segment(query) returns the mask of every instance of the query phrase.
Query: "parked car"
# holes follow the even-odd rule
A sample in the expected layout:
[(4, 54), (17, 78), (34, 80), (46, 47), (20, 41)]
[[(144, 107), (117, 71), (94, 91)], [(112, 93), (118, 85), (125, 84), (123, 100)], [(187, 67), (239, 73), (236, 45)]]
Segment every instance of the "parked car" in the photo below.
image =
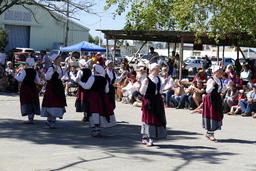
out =
[(192, 57), (187, 57), (184, 61), (185, 63), (190, 60), (195, 59), (205, 59), (205, 57), (195, 56), (190, 56)]
[(14, 63), (16, 68), (19, 64), (25, 64), (27, 58), (29, 54), (32, 54), (29, 52), (16, 52), (14, 55)]
[(62, 51), (57, 50), (59, 49), (54, 49), (53, 51), (52, 49), (49, 55), (50, 56), (54, 54), (59, 54), (62, 58), (62, 62), (65, 62), (65, 59), (68, 57), (69, 53), (70, 52)]
[(195, 68), (200, 69), (198, 68), (202, 68), (203, 60), (201, 59), (189, 59), (191, 60), (187, 60), (186, 63), (184, 60), (183, 67), (184, 69)]
[[(225, 68), (229, 65), (235, 65), (235, 60), (232, 58), (228, 57), (224, 57), (224, 64), (223, 66), (222, 58), (219, 58), (219, 65), (224, 67)], [(217, 65), (217, 58), (212, 58), (211, 57), (212, 65)]]
[(13, 48), (12, 50), (14, 53), (19, 52), (26, 52), (35, 53), (35, 51), (31, 48), (24, 48), (16, 47), (18, 48)]

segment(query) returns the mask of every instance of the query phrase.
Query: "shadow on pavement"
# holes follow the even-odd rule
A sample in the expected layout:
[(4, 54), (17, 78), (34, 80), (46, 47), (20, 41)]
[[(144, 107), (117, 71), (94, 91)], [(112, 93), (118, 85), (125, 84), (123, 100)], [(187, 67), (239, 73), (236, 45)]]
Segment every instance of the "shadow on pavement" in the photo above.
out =
[[(102, 130), (103, 138), (95, 138), (90, 136), (91, 130), (88, 126), (88, 123), (84, 123), (80, 121), (71, 120), (67, 121), (57, 120), (57, 129), (51, 129), (46, 126), (43, 120), (37, 120), (35, 124), (27, 125), (22, 124), (22, 120), (8, 119), (2, 119), (0, 122), (0, 137), (17, 140), (29, 141), (39, 145), (43, 145), (47, 144), (71, 146), (71, 147), (84, 149), (97, 147), (100, 150), (106, 155), (99, 158), (95, 158), (91, 160), (86, 160), (82, 158), (77, 158), (77, 161), (73, 163), (68, 163), (60, 168), (56, 168), (52, 170), (61, 170), (65, 168), (70, 168), (78, 164), (98, 160), (102, 160), (115, 157), (118, 158), (121, 156), (117, 154), (129, 154), (128, 158), (139, 161), (148, 162), (153, 162), (156, 156), (166, 156), (172, 158), (181, 158), (185, 162), (175, 168), (175, 170), (180, 170), (191, 162), (198, 161), (207, 162), (213, 164), (221, 164), (224, 159), (228, 156), (237, 155), (236, 153), (219, 152), (216, 148), (192, 145), (191, 146), (166, 144), (167, 141), (171, 143), (176, 139), (192, 139), (190, 138), (196, 139), (196, 136), (192, 137), (187, 137), (189, 136), (198, 134), (199, 133), (182, 131), (168, 130), (168, 135), (178, 135), (176, 136), (170, 136), (166, 139), (157, 142), (157, 146), (150, 147), (142, 146), (140, 143), (141, 138), (140, 131), (140, 126), (136, 125), (132, 125), (126, 122), (119, 122), (115, 127)], [(165, 143), (161, 145), (164, 140)], [(144, 157), (146, 153), (147, 157)]]
[(237, 139), (218, 139), (218, 142), (223, 143), (233, 143), (248, 144), (256, 144), (256, 141), (252, 141)]

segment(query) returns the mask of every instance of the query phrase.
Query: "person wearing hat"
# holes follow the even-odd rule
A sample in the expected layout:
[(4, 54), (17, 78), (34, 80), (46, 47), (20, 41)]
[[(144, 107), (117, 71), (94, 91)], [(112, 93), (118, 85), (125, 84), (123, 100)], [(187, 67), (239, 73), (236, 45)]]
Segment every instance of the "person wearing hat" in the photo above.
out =
[(108, 82), (104, 76), (105, 72), (104, 68), (100, 65), (95, 65), (93, 69), (93, 71), (94, 75), (90, 77), (89, 78), (86, 82), (80, 81), (78, 82), (80, 86), (84, 88), (85, 89), (90, 90), (89, 100), (89, 115), (90, 127), (94, 129), (93, 130), (91, 134), (94, 137), (100, 137), (102, 136), (100, 128), (105, 128), (112, 127), (116, 125), (116, 121), (114, 113), (114, 107), (110, 101), (107, 94), (109, 90)]
[(112, 103), (114, 107), (115, 110), (115, 86), (114, 88), (113, 84), (121, 81), (123, 77), (125, 77), (127, 73), (128, 72), (124, 72), (119, 76), (118, 77), (114, 71), (114, 64), (112, 60), (107, 60), (105, 63), (106, 68), (105, 71), (106, 74), (105, 75), (106, 80), (108, 81), (109, 89), (108, 95), (110, 100)]
[(223, 116), (223, 108), (222, 103), (223, 105), (222, 99), (220, 94), (226, 91), (232, 82), (229, 82), (226, 86), (222, 84), (221, 78), (222, 72), (223, 74), (223, 69), (219, 66), (218, 65), (214, 65), (213, 67), (212, 65), (212, 76), (208, 79), (206, 89), (206, 93), (207, 93), (204, 98), (203, 105), (203, 111), (202, 118), (203, 116), (202, 122), (203, 128), (207, 130), (206, 135), (205, 135), (209, 140), (214, 141), (216, 140), (214, 136), (214, 132), (217, 130), (221, 129)]
[(34, 116), (35, 115), (40, 115), (40, 108), (38, 91), (36, 87), (36, 83), (39, 83), (39, 77), (37, 72), (33, 68), (33, 66), (35, 62), (33, 58), (27, 58), (26, 61), (26, 69), (20, 70), (14, 77), (17, 81), (22, 82), (20, 90), (20, 101), (21, 115), (24, 116), (28, 116), (28, 120), (23, 122), (25, 124), (33, 124)]
[[(82, 121), (89, 121), (88, 109), (88, 105), (89, 101), (88, 100), (90, 92), (88, 89), (86, 89), (82, 88), (79, 84), (77, 95), (76, 101), (75, 102), (76, 112), (83, 112), (84, 116), (83, 115)], [(78, 71), (76, 76), (75, 78), (72, 74), (71, 79), (78, 83), (79, 81), (86, 82), (92, 74), (91, 70), (85, 66), (87, 66), (87, 63), (85, 59), (81, 59), (80, 61), (79, 59), (79, 65), (81, 69)]]
[[(52, 129), (56, 128), (55, 127), (56, 122), (56, 118), (58, 118), (62, 119), (65, 112), (65, 106), (67, 106), (65, 93), (64, 92), (64, 88), (63, 84), (61, 80), (62, 76), (68, 71), (68, 69), (62, 70), (61, 66), (60, 65), (62, 59), (59, 55), (55, 54), (51, 56), (50, 57), (50, 58), (53, 63), (48, 69), (45, 75), (45, 78), (47, 82), (46, 87), (45, 93), (42, 104), (41, 116), (43, 117), (47, 117), (46, 124), (47, 125)], [(68, 67), (67, 64), (66, 67)]]
[(149, 69), (150, 73), (148, 77), (143, 80), (140, 88), (140, 92), (143, 96), (142, 101), (142, 125), (141, 129), (142, 139), (142, 144), (144, 144), (148, 146), (148, 147), (153, 146), (153, 141), (157, 139), (159, 139), (166, 138), (167, 134), (166, 129), (166, 120), (163, 100), (161, 94), (165, 85), (166, 80), (162, 81), (158, 76), (160, 71), (160, 67), (158, 64), (154, 63), (149, 65)]
[(247, 93), (247, 99), (241, 100), (239, 102), (240, 107), (241, 105), (242, 116), (252, 116), (252, 112), (255, 112), (256, 110), (256, 83), (254, 84), (253, 85), (253, 90), (251, 90), (251, 91)]

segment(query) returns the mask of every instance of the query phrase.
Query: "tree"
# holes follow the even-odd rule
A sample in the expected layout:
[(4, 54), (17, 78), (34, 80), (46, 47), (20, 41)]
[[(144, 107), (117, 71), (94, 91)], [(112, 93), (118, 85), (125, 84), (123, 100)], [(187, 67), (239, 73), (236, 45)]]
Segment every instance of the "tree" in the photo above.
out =
[(9, 43), (7, 39), (8, 35), (6, 32), (6, 30), (2, 28), (0, 28), (0, 48), (5, 48), (8, 44)]
[(126, 17), (126, 24), (124, 29), (135, 30), (173, 30), (194, 31), (198, 37), (203, 34), (207, 34), (209, 38), (214, 38), (217, 43), (219, 39), (223, 38), (222, 34), (237, 34), (238, 39), (248, 35), (248, 43), (255, 43), (256, 41), (255, 35), (256, 31), (256, 22), (255, 18), (256, 14), (256, 0), (181, 0), (128, 0), (106, 0), (105, 10), (117, 4), (116, 15), (119, 15), (129, 9), (130, 9)]
[[(96, 4), (88, 0), (84, 1), (80, 0), (81, 1), (67, 0), (0, 0), (0, 15), (2, 14), (13, 6), (16, 5), (20, 5), (24, 7), (26, 9), (33, 14), (37, 13), (31, 9), (30, 6), (35, 5), (35, 6), (39, 6), (47, 10), (55, 19), (60, 20), (51, 12), (59, 12), (57, 13), (62, 14), (65, 16), (69, 13), (71, 14), (76, 12), (79, 11), (83, 11), (89, 13), (93, 13), (93, 11), (91, 11), (91, 7)], [(67, 11), (66, 5), (64, 4), (68, 3), (69, 5), (69, 10)], [(68, 17), (72, 18), (77, 19), (71, 15)], [(58, 1), (60, 2), (55, 2)]]

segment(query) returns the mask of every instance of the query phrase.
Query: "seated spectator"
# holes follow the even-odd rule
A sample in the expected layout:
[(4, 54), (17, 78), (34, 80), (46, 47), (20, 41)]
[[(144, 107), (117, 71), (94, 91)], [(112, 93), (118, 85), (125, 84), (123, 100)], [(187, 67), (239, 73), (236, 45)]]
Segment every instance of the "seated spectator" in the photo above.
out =
[(73, 74), (73, 77), (76, 77), (77, 73), (76, 66), (72, 66), (70, 71), (67, 72), (65, 78), (66, 82), (65, 80), (65, 95), (68, 95), (69, 89), (71, 86), (75, 86), (78, 84), (71, 78)]
[(193, 95), (194, 89), (194, 87), (197, 87), (197, 81), (192, 82), (192, 86), (191, 84), (187, 89), (186, 88), (184, 93), (181, 97), (178, 105), (176, 108), (177, 109), (183, 109), (185, 106), (186, 102), (189, 103), (188, 98), (188, 97)]
[(125, 65), (127, 70), (129, 71), (130, 68), (129, 67), (128, 60), (125, 58), (123, 58), (120, 63), (120, 65), (123, 64)]
[(123, 87), (124, 88), (128, 83), (129, 82), (127, 77), (123, 77), (121, 81), (120, 82), (114, 83), (114, 87), (116, 87), (115, 93), (117, 97), (117, 101), (119, 102), (123, 100), (122, 99), (123, 96), (121, 91)]
[(232, 65), (228, 65), (225, 72), (228, 74), (228, 78), (229, 78), (234, 82), (236, 82), (236, 74)]
[(9, 84), (7, 88), (6, 87), (7, 92), (18, 93), (19, 89), (18, 87), (19, 83), (14, 77), (12, 77), (8, 79)]
[(250, 69), (250, 65), (246, 64), (245, 63), (242, 67), (242, 71), (240, 75), (240, 77), (243, 81), (243, 86), (245, 90), (245, 86), (246, 87), (248, 82), (251, 80), (252, 72)]
[(242, 116), (251, 116), (252, 114), (251, 112), (256, 110), (256, 84), (253, 85), (253, 90), (251, 90), (251, 91), (247, 93), (247, 99), (241, 100), (239, 102), (240, 107), (241, 105)]
[[(122, 63), (120, 65), (120, 68), (118, 72), (117, 73), (118, 77), (119, 76), (124, 72), (130, 73), (129, 72), (126, 68), (126, 65)], [(130, 76), (128, 73), (128, 78)]]
[(141, 83), (145, 78), (146, 78), (148, 74), (147, 73), (146, 67), (144, 68), (145, 67), (140, 67), (139, 71), (137, 75), (137, 77)]
[(2, 91), (6, 91), (6, 89), (8, 85), (8, 79), (6, 75), (4, 75), (0, 80), (0, 90)]
[(10, 76), (14, 76), (14, 74), (15, 74), (13, 69), (13, 65), (11, 61), (8, 61), (7, 64), (7, 68), (5, 70), (7, 76), (12, 75)]
[[(163, 94), (165, 101), (164, 99), (165, 103), (165, 107), (170, 107), (170, 99), (171, 97), (174, 93), (174, 87), (175, 87), (173, 79), (170, 76), (169, 77), (167, 72), (163, 72), (162, 75), (162, 79), (167, 79), (167, 81), (163, 89), (163, 91), (162, 96)], [(161, 81), (164, 82), (164, 80)]]
[(137, 81), (135, 75), (131, 75), (129, 78), (129, 82), (126, 86), (121, 89), (121, 93), (122, 91), (124, 101), (122, 102), (127, 103), (127, 102), (129, 103), (132, 96), (132, 93), (137, 90), (140, 86), (140, 85)]
[(205, 71), (203, 70), (199, 70), (198, 72), (193, 79), (192, 82), (196, 81), (200, 81), (204, 83), (208, 80), (207, 79), (205, 75)]
[(227, 92), (223, 101), (224, 110), (223, 113), (228, 113), (226, 112), (230, 110), (232, 106), (237, 105), (238, 101), (237, 100), (238, 92), (236, 88), (236, 85), (233, 83), (231, 87), (227, 90)]
[(174, 84), (175, 88), (174, 89), (174, 93), (171, 97), (172, 101), (176, 107), (177, 105), (178, 107), (179, 102), (181, 98), (182, 94), (184, 94), (184, 87), (182, 83), (177, 79), (175, 79)]
[(128, 77), (132, 75), (133, 75), (137, 76), (137, 72), (135, 71), (133, 66), (129, 66), (129, 68)]
[(238, 100), (238, 104), (236, 105), (231, 106), (230, 112), (226, 114), (230, 115), (233, 115), (241, 113), (241, 108), (239, 102), (240, 100), (244, 100), (246, 97), (244, 93), (244, 91), (242, 88), (240, 91), (239, 89), (237, 100)]
[(225, 72), (224, 71), (221, 77), (222, 77), (222, 83), (225, 85), (227, 85), (230, 80), (231, 82), (231, 79), (229, 78), (227, 73)]
[(236, 78), (234, 83), (236, 84), (237, 89), (242, 89), (243, 87), (243, 80), (241, 79), (239, 74), (236, 74)]
[(4, 74), (5, 76), (5, 71), (2, 64), (0, 62), (0, 79), (3, 78)]
[(189, 105), (190, 103), (190, 110), (194, 110), (195, 108), (199, 107), (200, 104), (203, 100), (203, 95), (207, 94), (206, 93), (206, 86), (204, 86), (202, 81), (200, 80), (201, 81), (197, 81), (197, 86), (193, 86), (192, 89), (193, 87), (193, 91), (192, 95), (188, 97)]

